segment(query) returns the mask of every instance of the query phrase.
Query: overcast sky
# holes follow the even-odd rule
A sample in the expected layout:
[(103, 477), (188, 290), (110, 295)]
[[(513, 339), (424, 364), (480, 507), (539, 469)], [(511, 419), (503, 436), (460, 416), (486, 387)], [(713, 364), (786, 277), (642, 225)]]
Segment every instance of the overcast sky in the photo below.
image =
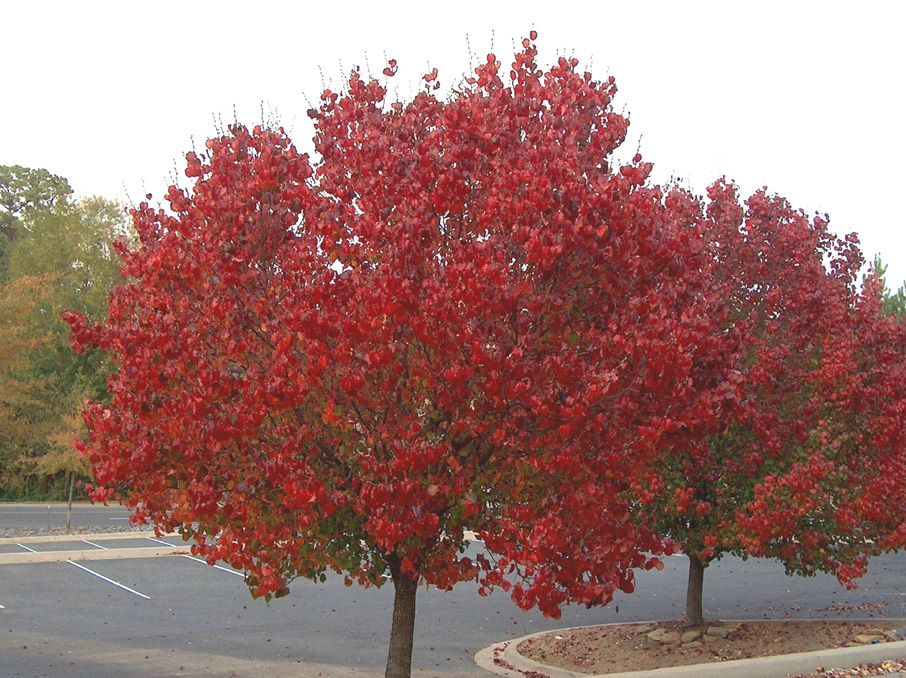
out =
[(627, 158), (638, 148), (655, 165), (657, 181), (678, 176), (698, 194), (722, 174), (737, 181), (746, 195), (764, 184), (808, 213), (828, 213), (836, 233), (859, 232), (867, 259), (879, 253), (888, 265), (888, 283), (897, 288), (906, 278), (906, 227), (901, 206), (906, 177), (903, 90), (906, 67), (906, 4), (893, 2), (830, 3), (760, 2), (470, 2), (189, 2), (46, 2), (32, 0), (0, 4), (0, 164), (41, 167), (68, 178), (76, 193), (137, 202), (148, 192), (161, 197), (194, 141), (198, 147), (217, 130), (215, 120), (250, 124), (278, 118), (301, 150), (310, 150), (312, 131), (305, 113), (326, 84), (336, 89), (354, 64), (378, 76), (387, 58), (397, 58), (400, 68), (392, 83), (404, 101), (415, 91), (419, 76), (437, 66), (443, 85), (452, 85), (491, 50), (507, 64), (522, 37), (537, 29), (540, 66), (547, 67), (561, 54), (574, 55), (598, 80), (613, 74), (619, 89), (616, 108), (629, 114), (631, 126)]

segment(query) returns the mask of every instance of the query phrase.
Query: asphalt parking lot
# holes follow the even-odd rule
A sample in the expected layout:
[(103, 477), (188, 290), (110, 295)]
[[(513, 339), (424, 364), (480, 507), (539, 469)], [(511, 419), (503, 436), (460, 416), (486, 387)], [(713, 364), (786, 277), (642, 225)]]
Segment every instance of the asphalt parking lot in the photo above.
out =
[[(162, 676), (377, 677), (384, 674), (393, 589), (346, 588), (339, 576), (330, 576), (324, 585), (301, 580), (291, 583), (291, 595), (268, 604), (251, 598), (240, 574), (228, 568), (215, 568), (183, 554), (94, 560), (69, 557), (69, 553), (94, 553), (102, 549), (129, 549), (135, 557), (158, 547), (166, 552), (186, 545), (177, 537), (129, 534), (90, 539), (79, 535), (71, 541), (3, 543), (0, 554), (33, 551), (39, 556), (64, 549), (66, 558), (53, 562), (0, 564), (0, 675), (87, 678), (158, 678)], [(637, 593), (620, 597), (607, 608), (566, 607), (562, 620), (546, 620), (538, 612), (522, 613), (501, 593), (483, 599), (466, 583), (449, 592), (420, 588), (412, 675), (443, 678), (488, 677), (473, 661), (474, 653), (487, 645), (539, 631), (578, 625), (676, 618), (682, 614), (686, 572), (685, 558), (668, 558), (664, 572), (639, 573)], [(830, 576), (808, 579), (784, 577), (781, 565), (768, 561), (725, 559), (708, 569), (705, 586), (706, 615), (722, 619), (799, 617), (840, 618), (906, 617), (906, 555), (895, 554), (876, 559), (858, 591), (844, 591)]]
[[(308, 588), (301, 597), (294, 595), (268, 605), (251, 599), (240, 575), (228, 568), (213, 568), (191, 557), (175, 555), (163, 557), (19, 564), (0, 567), (0, 635), (0, 661), (3, 676), (93, 676), (260, 675), (264, 676), (349, 675), (347, 669), (368, 667), (373, 661), (367, 646), (379, 648), (383, 639), (378, 631), (350, 630), (348, 647), (332, 648), (319, 641), (319, 634), (343, 613), (325, 609), (335, 595), (332, 588), (297, 582), (294, 589)], [(359, 592), (363, 602), (380, 607), (388, 600), (384, 592)], [(120, 548), (149, 548), (135, 540), (116, 541)], [(29, 544), (44, 553), (60, 544)], [(342, 672), (335, 666), (342, 659)]]
[[(300, 580), (293, 583), (291, 596), (267, 604), (251, 598), (241, 576), (229, 568), (215, 568), (190, 557), (177, 555), (153, 558), (0, 565), (0, 662), (4, 676), (142, 677), (163, 676), (382, 676), (392, 603), (392, 588), (374, 589), (346, 588), (336, 575), (322, 585)], [(559, 625), (555, 622), (520, 612), (502, 596), (484, 600), (467, 587), (451, 593), (420, 590), (418, 640), (414, 657), (415, 675), (455, 677), (488, 675), (474, 665), (473, 654), (488, 643)], [(149, 548), (132, 540), (122, 540), (136, 548)], [(40, 544), (42, 552), (58, 546)], [(180, 545), (178, 538), (165, 540)]]

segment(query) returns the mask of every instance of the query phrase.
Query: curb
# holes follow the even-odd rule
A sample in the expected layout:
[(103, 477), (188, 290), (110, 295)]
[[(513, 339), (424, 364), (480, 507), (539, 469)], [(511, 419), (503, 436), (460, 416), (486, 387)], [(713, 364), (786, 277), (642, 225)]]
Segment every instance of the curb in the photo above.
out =
[[(17, 508), (48, 507), (68, 507), (68, 501), (35, 501), (31, 502), (25, 501), (14, 501), (12, 502), (0, 502), (0, 508), (8, 507)], [(80, 501), (73, 501), (73, 508), (79, 507), (79, 508), (95, 506), (105, 508), (103, 504), (93, 504), (85, 499)]]
[[(544, 676), (551, 678), (723, 678), (730, 675), (736, 678), (785, 678), (790, 675), (814, 672), (817, 667), (834, 668), (852, 668), (864, 663), (906, 658), (906, 640), (847, 648), (840, 648), (785, 655), (680, 666), (639, 671), (601, 674), (594, 675), (566, 670), (538, 663), (519, 654), (516, 649), (520, 643), (531, 638), (552, 633), (545, 631), (506, 641), (484, 648), (475, 655), (474, 660), (479, 667), (495, 674), (515, 678), (524, 678), (528, 675), (537, 678)], [(884, 619), (885, 623), (899, 620)], [(905, 674), (889, 674), (895, 676)]]
[(53, 562), (63, 562), (71, 560), (81, 561), (94, 560), (127, 559), (157, 557), (164, 557), (176, 555), (187, 555), (191, 551), (187, 548), (122, 548), (102, 550), (98, 549), (86, 550), (55, 551), (0, 554), (0, 565), (6, 565)]
[[(98, 560), (159, 557), (190, 554), (190, 547), (181, 545), (166, 547), (158, 545), (151, 547), (144, 547), (101, 549), (78, 549), (55, 551), (0, 553), (0, 565), (57, 562), (64, 562), (70, 560)], [(144, 533), (122, 532), (116, 533), (39, 536), (0, 539), (0, 544), (47, 543), (94, 541), (135, 538), (135, 536), (154, 536), (153, 532)], [(172, 533), (160, 536), (173, 536)]]
[[(85, 533), (79, 533), (44, 535), (38, 535), (18, 537), (0, 537), (0, 545), (27, 543), (45, 543), (75, 541), (80, 542), (86, 540), (92, 541), (135, 538), (140, 537), (157, 537), (153, 530), (138, 530), (134, 531), (110, 532), (93, 534)], [(162, 533), (160, 536), (178, 536), (179, 533)]]

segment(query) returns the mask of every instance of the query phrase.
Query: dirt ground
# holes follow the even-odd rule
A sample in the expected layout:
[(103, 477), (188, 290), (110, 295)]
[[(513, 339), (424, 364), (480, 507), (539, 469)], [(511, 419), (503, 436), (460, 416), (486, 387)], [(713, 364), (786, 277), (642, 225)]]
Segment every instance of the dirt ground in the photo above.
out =
[(785, 621), (778, 622), (762, 621), (734, 623), (708, 622), (703, 627), (684, 628), (681, 621), (658, 624), (628, 624), (578, 628), (549, 633), (529, 639), (519, 645), (518, 652), (523, 656), (548, 665), (589, 674), (613, 673), (795, 653), (896, 639), (897, 628), (880, 620), (875, 622), (823, 621)]

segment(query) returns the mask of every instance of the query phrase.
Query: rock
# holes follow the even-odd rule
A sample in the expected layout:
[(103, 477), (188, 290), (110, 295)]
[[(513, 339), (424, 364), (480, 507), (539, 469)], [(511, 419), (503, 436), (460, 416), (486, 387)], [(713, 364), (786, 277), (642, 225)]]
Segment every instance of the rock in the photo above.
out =
[(721, 639), (715, 636), (710, 635), (706, 635), (702, 636), (700, 640), (705, 644), (718, 642)]
[(661, 638), (667, 633), (667, 629), (660, 628), (646, 634), (647, 638), (648, 638), (654, 641), (661, 642)]
[(647, 634), (656, 628), (656, 626), (649, 624), (643, 624), (645, 625), (640, 625), (635, 628), (635, 632), (640, 635), (643, 634)]
[(857, 635), (854, 639), (855, 642), (861, 644), (867, 644), (878, 643), (882, 642), (886, 640), (885, 636), (880, 634), (871, 634), (865, 633)]
[(700, 647), (704, 644), (700, 641), (696, 639), (695, 641), (687, 643), (683, 643), (683, 648), (693, 648)]
[(700, 639), (702, 635), (701, 631), (697, 630), (690, 630), (683, 633), (681, 637), (681, 643), (686, 644), (691, 643)]
[(730, 634), (728, 627), (709, 627), (705, 635), (710, 636), (717, 638), (726, 639)]
[(682, 635), (676, 631), (666, 632), (660, 639), (660, 642), (664, 644), (680, 644)]

